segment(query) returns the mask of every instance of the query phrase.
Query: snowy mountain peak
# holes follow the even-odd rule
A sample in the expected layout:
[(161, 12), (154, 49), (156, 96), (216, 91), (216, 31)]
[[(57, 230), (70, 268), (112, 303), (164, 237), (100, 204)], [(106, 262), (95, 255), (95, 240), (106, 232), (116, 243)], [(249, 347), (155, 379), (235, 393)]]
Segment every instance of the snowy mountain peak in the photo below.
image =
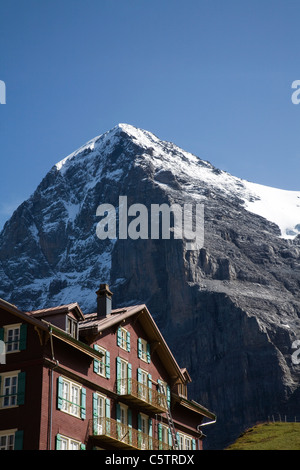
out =
[(245, 209), (274, 223), (279, 227), (283, 238), (292, 239), (300, 233), (300, 191), (288, 191), (249, 182), (240, 178), (235, 177), (228, 173), (217, 169), (208, 162), (178, 147), (174, 143), (160, 140), (157, 136), (150, 132), (125, 123), (119, 123), (115, 127), (103, 134), (92, 139), (77, 150), (56, 164), (56, 168), (63, 175), (69, 166), (77, 163), (77, 158), (86, 165), (86, 171), (92, 165), (93, 157), (100, 159), (102, 163), (111, 156), (114, 149), (127, 136), (129, 141), (141, 149), (139, 159), (134, 151), (131, 154), (131, 162), (128, 160), (130, 152), (127, 151), (127, 159), (122, 169), (120, 168), (121, 160), (109, 166), (109, 175), (107, 168), (105, 173), (100, 173), (111, 179), (123, 177), (126, 168), (134, 159), (136, 165), (151, 166), (154, 170), (154, 179), (157, 184), (171, 191), (175, 188), (168, 187), (168, 179), (170, 175), (179, 183), (179, 191), (196, 200), (203, 199), (200, 188), (207, 187), (212, 188), (214, 192), (220, 193), (226, 196), (235, 197), (244, 202)]

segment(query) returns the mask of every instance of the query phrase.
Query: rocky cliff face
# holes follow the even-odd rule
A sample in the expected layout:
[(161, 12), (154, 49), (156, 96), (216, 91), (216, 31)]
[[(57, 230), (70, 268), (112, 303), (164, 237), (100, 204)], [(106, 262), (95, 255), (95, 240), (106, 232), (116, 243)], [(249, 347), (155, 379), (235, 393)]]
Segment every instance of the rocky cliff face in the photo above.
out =
[[(218, 414), (217, 424), (203, 429), (208, 438), (207, 447), (220, 449), (236, 438), (245, 427), (277, 413), (300, 417), (299, 402), (299, 378), (300, 366), (292, 361), (292, 343), (300, 337), (300, 296), (300, 243), (298, 233), (300, 218), (298, 203), (300, 193), (283, 192), (252, 184), (229, 175), (170, 143), (163, 142), (150, 133), (125, 125), (119, 125), (111, 131), (94, 139), (51, 169), (32, 196), (19, 207), (5, 226), (0, 237), (0, 296), (26, 310), (77, 301), (85, 313), (96, 311), (96, 291), (100, 282), (108, 282), (114, 294), (113, 301), (115, 306), (146, 302), (181, 366), (186, 366), (193, 380), (189, 392), (191, 397)], [(108, 202), (118, 209), (120, 196), (127, 196), (128, 206), (138, 203), (150, 208), (150, 204), (201, 203), (205, 207), (205, 244), (197, 250), (188, 250), (182, 239), (99, 239), (96, 234), (98, 205)]]

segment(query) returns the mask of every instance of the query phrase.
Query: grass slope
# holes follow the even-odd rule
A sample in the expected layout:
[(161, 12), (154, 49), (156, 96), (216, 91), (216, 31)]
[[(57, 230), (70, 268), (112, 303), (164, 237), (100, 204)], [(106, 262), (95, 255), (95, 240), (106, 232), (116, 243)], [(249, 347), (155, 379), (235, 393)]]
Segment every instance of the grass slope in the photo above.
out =
[(249, 429), (238, 438), (236, 442), (229, 446), (226, 450), (300, 450), (300, 423), (285, 423), (279, 422), (277, 423), (266, 423), (257, 425)]

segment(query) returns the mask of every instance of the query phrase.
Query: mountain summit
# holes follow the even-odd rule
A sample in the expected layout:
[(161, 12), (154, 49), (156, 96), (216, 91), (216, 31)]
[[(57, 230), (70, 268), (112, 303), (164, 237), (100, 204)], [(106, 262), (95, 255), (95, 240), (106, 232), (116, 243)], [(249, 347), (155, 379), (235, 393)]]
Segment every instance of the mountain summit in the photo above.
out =
[[(126, 124), (120, 124), (111, 130), (93, 139), (52, 167), (30, 198), (21, 204), (6, 224), (0, 236), (0, 297), (28, 311), (77, 301), (86, 314), (96, 310), (95, 292), (101, 282), (109, 283), (115, 306), (146, 303), (175, 354), (177, 362), (186, 364), (193, 379), (190, 394), (218, 415), (218, 424), (206, 429), (210, 444), (216, 448), (222, 448), (236, 438), (244, 428), (277, 413), (294, 415), (298, 413), (300, 365), (293, 358), (295, 340), (300, 339), (300, 300), (299, 296), (300, 276), (300, 192), (285, 191), (256, 184), (235, 177), (169, 142), (163, 141), (151, 133)], [(204, 208), (204, 244), (201, 249), (188, 251), (182, 239), (98, 239), (96, 232), (98, 222), (97, 209), (101, 204), (109, 204), (120, 211), (119, 196), (127, 196), (128, 204), (140, 204), (148, 207), (152, 204), (202, 204)]]

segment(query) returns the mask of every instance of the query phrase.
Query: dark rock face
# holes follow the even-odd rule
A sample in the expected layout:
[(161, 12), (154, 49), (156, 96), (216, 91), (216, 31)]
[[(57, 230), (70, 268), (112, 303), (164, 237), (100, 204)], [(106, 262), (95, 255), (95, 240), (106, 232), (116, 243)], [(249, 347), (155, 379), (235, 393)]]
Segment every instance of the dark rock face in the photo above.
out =
[[(299, 378), (300, 366), (292, 361), (292, 342), (300, 337), (300, 301), (299, 296), (300, 274), (300, 243), (297, 237), (293, 241), (280, 238), (280, 229), (274, 224), (244, 208), (245, 188), (242, 182), (221, 172), (208, 163), (198, 159), (144, 131), (134, 130), (129, 126), (119, 126), (80, 149), (64, 163), (53, 167), (32, 196), (19, 207), (5, 226), (0, 237), (0, 296), (26, 310), (77, 301), (86, 314), (96, 309), (96, 291), (100, 282), (108, 282), (114, 294), (112, 303), (117, 306), (144, 302), (148, 306), (180, 365), (186, 366), (193, 380), (189, 390), (190, 397), (217, 413), (217, 424), (203, 429), (208, 437), (206, 447), (221, 449), (236, 438), (244, 428), (277, 413), (300, 417), (299, 404)], [(203, 248), (193, 251), (187, 249), (184, 241), (175, 239), (100, 240), (96, 235), (96, 211), (99, 204), (108, 203), (118, 208), (120, 196), (127, 196), (129, 205), (140, 202), (150, 209), (150, 204), (200, 202), (205, 205), (205, 239)]]

